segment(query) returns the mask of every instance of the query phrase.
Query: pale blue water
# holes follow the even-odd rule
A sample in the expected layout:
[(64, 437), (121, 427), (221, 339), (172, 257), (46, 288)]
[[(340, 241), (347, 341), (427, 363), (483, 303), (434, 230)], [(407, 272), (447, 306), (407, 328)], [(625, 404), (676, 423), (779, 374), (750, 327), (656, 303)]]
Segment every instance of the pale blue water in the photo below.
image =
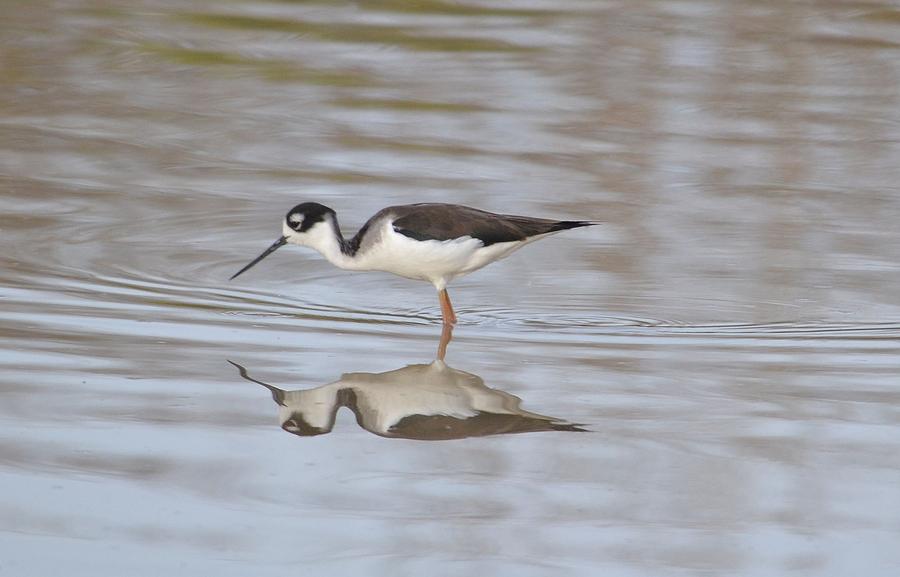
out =
[[(659, 2), (646, 5), (564, 2), (454, 3), (128, 2), (11, 3), (1, 19), (0, 134), (0, 575), (262, 575), (592, 575), (891, 576), (900, 564), (900, 266), (898, 12), (890, 5)], [(334, 206), (348, 234), (384, 205), (428, 201), (459, 202), (502, 212), (604, 220), (604, 225), (545, 240), (450, 286), (460, 320), (445, 360), (468, 384), (430, 379), (422, 385), (460, 416), (473, 406), (508, 412), (512, 406), (589, 430), (486, 435), (443, 441), (383, 438), (357, 424), (395, 420), (414, 407), (421, 426), (463, 426), (422, 416), (425, 404), (377, 376), (434, 360), (441, 329), (433, 288), (383, 274), (348, 274), (299, 249), (286, 247), (234, 282), (225, 280), (276, 238), (284, 211), (306, 199)], [(329, 433), (307, 438), (286, 433), (272, 392), (242, 378), (228, 360), (243, 364), (254, 378), (288, 391), (318, 388), (359, 372)], [(337, 395), (303, 407), (330, 409)]]

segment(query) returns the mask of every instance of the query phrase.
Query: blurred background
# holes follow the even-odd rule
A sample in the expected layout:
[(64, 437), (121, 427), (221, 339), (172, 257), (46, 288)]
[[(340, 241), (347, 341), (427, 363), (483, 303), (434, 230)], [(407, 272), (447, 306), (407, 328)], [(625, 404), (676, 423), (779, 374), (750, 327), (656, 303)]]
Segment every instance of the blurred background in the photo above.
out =
[[(72, 575), (462, 574), (477, 571), (492, 575), (893, 575), (900, 562), (900, 126), (900, 11), (892, 2), (666, 0), (651, 2), (584, 0), (161, 1), (11, 0), (0, 12), (0, 575), (45, 575), (62, 567)], [(449, 287), (460, 321), (445, 360), (455, 378), (434, 381), (414, 366), (432, 362), (441, 332), (434, 288), (385, 274), (340, 272), (308, 250), (286, 248), (233, 282), (226, 279), (276, 239), (286, 210), (305, 200), (333, 206), (348, 236), (384, 205), (451, 201), (497, 212), (604, 222), (542, 241)], [(428, 413), (388, 383), (368, 408), (340, 408), (332, 432), (307, 439), (285, 433), (276, 394), (239, 376), (230, 359), (273, 387), (292, 391), (404, 372), (463, 407), (492, 399), (589, 430), (530, 432), (479, 429), (466, 439), (431, 441), (384, 438), (365, 419)]]

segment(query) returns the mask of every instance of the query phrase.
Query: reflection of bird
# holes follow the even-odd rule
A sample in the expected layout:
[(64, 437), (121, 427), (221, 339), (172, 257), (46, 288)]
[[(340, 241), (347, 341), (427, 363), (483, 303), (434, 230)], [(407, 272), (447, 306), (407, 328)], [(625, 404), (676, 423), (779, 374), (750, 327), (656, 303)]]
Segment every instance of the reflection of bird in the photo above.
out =
[(407, 278), (431, 282), (438, 291), (444, 324), (455, 324), (456, 318), (445, 287), (453, 278), (470, 273), (506, 256), (530, 242), (564, 230), (596, 224), (588, 221), (560, 221), (537, 218), (496, 214), (460, 205), (446, 204), (415, 204), (385, 208), (371, 217), (349, 242), (341, 235), (335, 211), (318, 203), (308, 202), (296, 206), (287, 214), (283, 223), (283, 235), (263, 253), (230, 278), (235, 278), (286, 243), (312, 247), (338, 268), (353, 270), (375, 270), (393, 273)]
[(424, 440), (442, 440), (491, 435), (543, 431), (585, 431), (577, 425), (520, 409), (521, 399), (508, 393), (486, 387), (481, 377), (451, 368), (438, 359), (430, 364), (418, 364), (383, 373), (347, 373), (338, 381), (307, 390), (286, 391), (252, 378), (243, 367), (232, 362), (243, 378), (268, 388), (279, 407), (279, 416), (283, 430), (302, 436), (312, 436), (332, 431), (338, 409), (343, 406), (351, 409), (361, 427), (379, 436)]

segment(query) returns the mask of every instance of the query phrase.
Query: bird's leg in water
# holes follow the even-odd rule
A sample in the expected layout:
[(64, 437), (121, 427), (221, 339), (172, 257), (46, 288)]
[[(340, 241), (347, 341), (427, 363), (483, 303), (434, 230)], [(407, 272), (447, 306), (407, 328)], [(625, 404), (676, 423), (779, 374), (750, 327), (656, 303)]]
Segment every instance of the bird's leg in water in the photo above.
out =
[(452, 338), (453, 325), (446, 323), (443, 324), (441, 337), (437, 353), (437, 359), (439, 360), (444, 361), (448, 344)]
[(441, 307), (443, 322), (446, 326), (448, 324), (453, 325), (457, 323), (457, 319), (451, 303), (446, 289), (441, 289), (439, 292), (439, 298)]

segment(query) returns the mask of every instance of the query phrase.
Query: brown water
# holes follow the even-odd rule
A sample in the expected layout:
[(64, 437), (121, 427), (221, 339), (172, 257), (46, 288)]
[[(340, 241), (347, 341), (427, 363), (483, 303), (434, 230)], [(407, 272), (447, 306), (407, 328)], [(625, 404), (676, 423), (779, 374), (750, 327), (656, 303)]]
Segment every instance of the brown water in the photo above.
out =
[[(0, 483), (0, 575), (144, 575), (690, 575), (897, 575), (900, 554), (900, 12), (889, 2), (552, 1), (190, 2), (4, 2), (0, 24)], [(458, 202), (496, 211), (604, 221), (539, 243), (450, 286), (461, 319), (444, 363), (432, 363), (440, 334), (438, 303), (432, 287), (383, 274), (341, 272), (307, 251), (285, 248), (233, 283), (225, 279), (274, 240), (286, 209), (306, 199), (334, 206), (349, 233), (383, 205), (427, 201)]]

